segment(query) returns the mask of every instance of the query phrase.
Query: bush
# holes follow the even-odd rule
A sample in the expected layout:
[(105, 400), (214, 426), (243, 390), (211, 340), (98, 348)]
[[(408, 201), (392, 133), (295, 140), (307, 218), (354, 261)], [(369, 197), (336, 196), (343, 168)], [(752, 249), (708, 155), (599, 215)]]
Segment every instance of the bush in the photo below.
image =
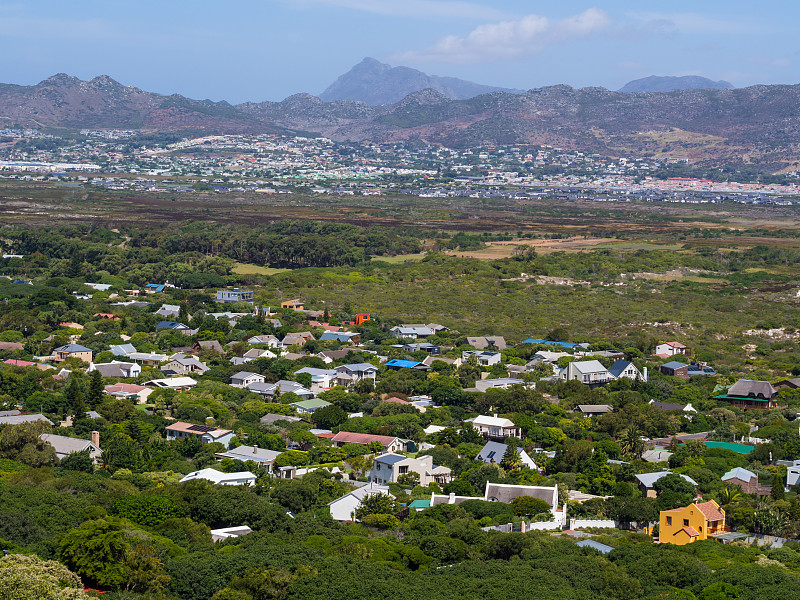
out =
[(395, 530), (400, 529), (400, 522), (398, 518), (389, 514), (371, 514), (363, 517), (361, 521), (364, 525), (384, 530), (388, 530), (390, 529)]
[(165, 496), (138, 496), (126, 495), (115, 501), (110, 510), (110, 514), (124, 518), (148, 527), (154, 527), (169, 519), (185, 517), (185, 511), (171, 499)]

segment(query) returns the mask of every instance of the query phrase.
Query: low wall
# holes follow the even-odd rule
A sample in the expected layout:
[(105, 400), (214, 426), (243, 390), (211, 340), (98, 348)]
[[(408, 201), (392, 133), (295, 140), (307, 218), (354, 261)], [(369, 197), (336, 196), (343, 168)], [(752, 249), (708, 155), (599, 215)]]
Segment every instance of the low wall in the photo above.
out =
[(570, 529), (574, 530), (582, 528), (618, 528), (619, 525), (619, 521), (597, 519), (593, 520), (587, 519), (570, 519)]

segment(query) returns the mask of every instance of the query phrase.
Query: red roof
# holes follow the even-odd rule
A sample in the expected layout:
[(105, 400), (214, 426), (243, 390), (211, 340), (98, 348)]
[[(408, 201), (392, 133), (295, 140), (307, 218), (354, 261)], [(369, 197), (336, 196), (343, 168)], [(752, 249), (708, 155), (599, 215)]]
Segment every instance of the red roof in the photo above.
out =
[(688, 527), (684, 527), (681, 529), (691, 537), (695, 537), (699, 536), (699, 534), (694, 528), (690, 527), (686, 526)]
[(410, 402), (401, 399), (397, 397), (392, 397), (385, 400), (384, 401), (384, 402), (388, 402), (401, 404), (406, 405), (410, 405)]
[(4, 364), (15, 366), (20, 366), (24, 367), (29, 366), (33, 366), (35, 363), (23, 360), (13, 359), (8, 359), (4, 361)]
[(700, 510), (708, 521), (717, 521), (726, 519), (724, 515), (714, 501), (708, 501), (701, 503), (696, 503), (697, 508)]
[(332, 439), (333, 442), (342, 443), (353, 443), (367, 445), (374, 441), (378, 441), (384, 446), (390, 445), (397, 437), (347, 432), (338, 432)]
[(133, 384), (125, 383), (119, 383), (111, 385), (105, 386), (106, 393), (112, 394), (116, 392), (133, 393), (137, 394), (144, 390), (149, 390), (150, 388)]

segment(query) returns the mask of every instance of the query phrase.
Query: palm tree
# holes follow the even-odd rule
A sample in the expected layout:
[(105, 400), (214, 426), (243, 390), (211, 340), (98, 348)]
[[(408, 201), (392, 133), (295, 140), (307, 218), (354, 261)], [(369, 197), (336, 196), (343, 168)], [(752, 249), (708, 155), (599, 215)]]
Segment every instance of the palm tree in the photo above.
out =
[(727, 506), (737, 501), (741, 498), (741, 491), (735, 487), (724, 487), (720, 492), (720, 504), (723, 506)]
[(623, 453), (632, 455), (640, 459), (645, 447), (644, 441), (642, 440), (640, 431), (633, 425), (630, 425), (623, 433), (619, 441)]

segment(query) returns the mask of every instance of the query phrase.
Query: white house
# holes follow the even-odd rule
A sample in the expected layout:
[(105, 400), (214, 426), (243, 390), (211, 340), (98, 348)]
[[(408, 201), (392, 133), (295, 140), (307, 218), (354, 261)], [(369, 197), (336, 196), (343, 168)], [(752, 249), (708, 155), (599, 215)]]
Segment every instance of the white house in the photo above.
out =
[(669, 357), (677, 354), (688, 355), (690, 354), (688, 347), (679, 342), (671, 341), (669, 342), (665, 342), (657, 345), (655, 349), (655, 355), (663, 357)]
[(234, 435), (233, 431), (205, 425), (200, 425), (183, 422), (176, 422), (169, 425), (165, 428), (167, 440), (179, 440), (191, 437), (199, 438), (202, 443), (207, 443), (218, 442), (223, 444), (226, 448)]
[(129, 378), (137, 378), (141, 373), (141, 366), (133, 362), (113, 361), (109, 363), (91, 363), (85, 372), (89, 373), (98, 370), (103, 377)]
[(88, 449), (90, 456), (95, 463), (102, 453), (99, 444), (99, 432), (93, 431), (91, 435), (92, 440), (88, 440), (46, 433), (40, 434), (39, 438), (54, 448), (58, 458), (62, 459), (74, 452), (81, 452)]
[(792, 466), (787, 467), (787, 488), (797, 485), (800, 481), (800, 460), (794, 460)]
[(389, 332), (394, 336), (401, 339), (424, 339), (434, 335), (435, 331), (426, 325), (418, 324), (403, 324), (391, 328)]
[(188, 474), (180, 480), (180, 483), (201, 479), (206, 480), (218, 485), (244, 485), (249, 486), (254, 484), (256, 480), (256, 476), (252, 473), (248, 471), (229, 473), (224, 473), (212, 468), (206, 468)]
[(196, 386), (198, 382), (190, 377), (172, 377), (174, 378), (157, 379), (147, 382), (146, 385), (167, 389), (172, 389), (178, 391), (190, 389)]
[(644, 367), (643, 371), (640, 372), (639, 370), (632, 362), (621, 359), (614, 362), (608, 370), (611, 375), (616, 379), (625, 378), (647, 382), (648, 378), (647, 367)]
[(473, 425), (478, 432), (488, 439), (495, 441), (503, 441), (509, 437), (521, 437), (521, 428), (517, 427), (512, 421), (506, 418), (499, 418), (496, 416), (485, 416), (481, 415), (472, 420)]
[(257, 373), (241, 371), (231, 376), (231, 387), (245, 388), (251, 384), (256, 383), (265, 383), (265, 377)]
[(304, 367), (295, 372), (295, 375), (300, 374), (307, 374), (311, 375), (311, 380), (312, 384), (310, 390), (316, 394), (329, 389), (335, 385), (335, 380), (338, 374), (336, 370), (332, 369), (324, 369), (309, 367)]
[(610, 372), (597, 360), (571, 362), (565, 368), (561, 370), (560, 377), (565, 381), (576, 380), (586, 384), (598, 384), (610, 382), (614, 379)]
[(466, 361), (473, 355), (476, 359), (479, 366), (491, 366), (500, 362), (502, 357), (501, 352), (494, 352), (478, 350), (474, 350), (470, 351), (462, 351), (462, 360)]
[[(475, 459), (487, 464), (500, 463), (507, 450), (508, 446), (504, 443), (489, 441), (484, 446)], [(528, 468), (535, 469), (537, 468), (535, 461), (528, 455), (524, 449), (517, 448), (523, 466)]]
[(336, 379), (344, 385), (354, 384), (363, 379), (370, 379), (374, 382), (379, 369), (375, 366), (369, 363), (356, 363), (341, 365), (335, 368), (337, 374)]
[(377, 494), (384, 494), (391, 495), (387, 486), (379, 485), (372, 483), (367, 484), (333, 501), (328, 504), (331, 516), (334, 520), (341, 521), (355, 521), (354, 513), (364, 498)]
[(433, 457), (428, 455), (417, 458), (412, 458), (397, 454), (390, 453), (376, 457), (373, 462), (373, 466), (367, 477), (372, 483), (383, 484), (397, 482), (400, 476), (413, 472), (419, 476), (419, 485), (426, 486), (434, 483), (441, 485), (449, 483), (452, 477), (451, 469), (447, 467), (433, 464)]

